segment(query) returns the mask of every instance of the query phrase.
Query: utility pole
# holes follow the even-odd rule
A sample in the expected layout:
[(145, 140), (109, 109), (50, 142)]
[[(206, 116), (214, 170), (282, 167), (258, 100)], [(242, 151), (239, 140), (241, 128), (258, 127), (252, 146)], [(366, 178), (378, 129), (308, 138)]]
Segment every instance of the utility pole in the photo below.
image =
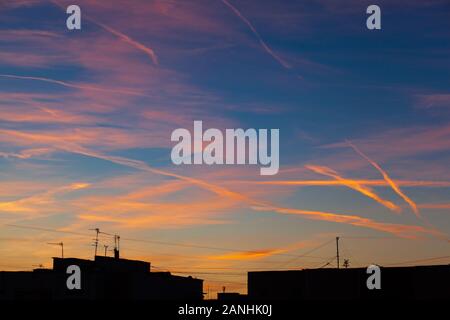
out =
[(107, 254), (108, 245), (104, 245), (104, 251), (105, 249), (104, 254), (106, 258)]
[(337, 269), (341, 268), (340, 267), (340, 262), (339, 258), (340, 260), (339, 253), (339, 237), (336, 237), (336, 249), (337, 265)]

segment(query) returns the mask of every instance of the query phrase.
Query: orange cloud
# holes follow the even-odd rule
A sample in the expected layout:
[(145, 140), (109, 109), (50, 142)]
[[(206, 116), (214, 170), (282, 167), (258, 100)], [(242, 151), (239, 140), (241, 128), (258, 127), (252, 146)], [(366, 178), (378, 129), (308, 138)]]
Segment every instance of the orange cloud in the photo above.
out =
[(301, 214), (310, 218), (348, 224), (370, 228), (377, 230), (395, 234), (402, 237), (415, 237), (414, 233), (423, 233), (442, 236), (440, 232), (418, 226), (414, 226), (383, 223), (377, 222), (370, 219), (364, 218), (357, 216), (345, 215), (316, 211), (310, 211), (297, 209), (281, 208), (253, 199), (241, 194), (199, 179), (188, 177), (157, 169), (152, 168), (146, 164), (139, 161), (118, 157), (106, 156), (89, 152), (85, 154), (96, 157), (142, 170), (151, 172), (165, 176), (172, 177), (191, 183), (221, 196), (228, 197), (237, 201), (241, 201), (247, 204), (257, 210), (269, 211), (271, 210), (280, 213)]
[[(58, 187), (50, 190), (17, 200), (0, 202), (0, 211), (9, 213), (18, 214), (29, 214), (30, 217), (35, 217), (42, 214), (44, 212), (48, 213), (50, 211), (50, 207), (54, 202), (54, 196), (58, 194), (63, 193), (74, 191), (86, 188), (91, 185), (87, 183), (74, 183), (69, 185)], [(44, 207), (45, 211), (41, 208)]]
[[(236, 192), (229, 189), (201, 179), (190, 177), (151, 167), (145, 162), (117, 156), (112, 156), (93, 151), (80, 146), (74, 142), (69, 143), (61, 137), (51, 136), (37, 136), (20, 132), (10, 132), (7, 130), (1, 130), (0, 133), (8, 133), (14, 136), (22, 139), (26, 139), (30, 138), (36, 142), (41, 142), (43, 138), (47, 140), (46, 142), (52, 144), (54, 147), (68, 152), (80, 154), (104, 160), (158, 175), (177, 179), (211, 192), (222, 197), (245, 204), (254, 209), (268, 211), (272, 211), (280, 213), (300, 214), (311, 219), (331, 221), (339, 223), (345, 223), (357, 226), (361, 226), (395, 234), (399, 236), (404, 236), (406, 232), (410, 238), (412, 233), (428, 233), (436, 235), (438, 232), (417, 226), (398, 225), (381, 223), (368, 219), (357, 216), (344, 215), (324, 212), (320, 212), (297, 209), (282, 208), (257, 200), (251, 198), (242, 193)], [(141, 222), (149, 221), (148, 218), (143, 217)], [(91, 216), (84, 216), (85, 219), (95, 219)], [(118, 222), (125, 222), (120, 218), (116, 218)]]
[[(442, 235), (435, 231), (418, 226), (413, 226), (390, 224), (381, 223), (368, 219), (357, 216), (344, 215), (324, 212), (284, 208), (280, 208), (269, 204), (252, 199), (243, 195), (201, 180), (180, 175), (157, 169), (153, 169), (146, 164), (139, 161), (118, 157), (103, 156), (96, 154), (97, 157), (117, 163), (137, 168), (143, 170), (166, 176), (173, 177), (193, 184), (213, 192), (221, 196), (228, 197), (237, 201), (241, 201), (248, 204), (254, 209), (258, 210), (262, 208), (264, 211), (271, 210), (280, 213), (301, 214), (312, 219), (331, 221), (341, 223), (345, 223), (357, 226), (361, 226), (371, 228), (377, 230), (395, 234), (402, 237), (415, 237), (413, 233), (427, 233), (435, 235)], [(95, 156), (89, 153), (87, 155)]]
[(442, 238), (446, 235), (434, 229), (430, 229), (419, 226), (385, 223), (377, 222), (371, 219), (358, 216), (316, 211), (287, 208), (272, 206), (267, 206), (263, 207), (253, 207), (254, 210), (263, 211), (274, 211), (279, 213), (288, 214), (302, 215), (314, 220), (319, 220), (340, 223), (344, 223), (356, 226), (368, 228), (393, 234), (400, 237), (413, 239), (417, 237), (418, 234), (427, 234)]
[(214, 214), (218, 213), (222, 214), (237, 204), (227, 201), (219, 201), (215, 198), (207, 199), (200, 199), (195, 201), (178, 203), (174, 202), (166, 203), (120, 199), (116, 199), (112, 198), (110, 202), (104, 203), (105, 198), (100, 198), (90, 202), (82, 199), (77, 203), (83, 211), (89, 212), (85, 214), (79, 214), (78, 218), (87, 221), (104, 222), (116, 224), (123, 228), (137, 228), (162, 227), (171, 228), (183, 226), (194, 225), (221, 224), (226, 223), (222, 219), (214, 218)]
[(285, 252), (285, 250), (273, 249), (267, 249), (265, 250), (244, 251), (242, 252), (235, 252), (227, 254), (214, 256), (210, 256), (209, 259), (216, 260), (249, 260), (265, 258), (269, 256), (271, 256), (275, 254)]

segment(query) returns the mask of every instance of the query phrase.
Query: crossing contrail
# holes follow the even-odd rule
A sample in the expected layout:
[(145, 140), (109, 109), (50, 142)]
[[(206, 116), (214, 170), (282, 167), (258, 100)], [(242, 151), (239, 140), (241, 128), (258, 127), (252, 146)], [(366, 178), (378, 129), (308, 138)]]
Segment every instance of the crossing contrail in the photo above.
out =
[(329, 168), (318, 166), (310, 165), (306, 165), (305, 167), (316, 173), (324, 175), (330, 177), (332, 177), (346, 186), (354, 190), (359, 192), (368, 197), (372, 199), (391, 210), (398, 213), (401, 212), (401, 208), (390, 201), (383, 199), (376, 194), (373, 190), (366, 186), (362, 185), (355, 181), (350, 179), (346, 179), (342, 177), (335, 171)]
[(353, 144), (349, 141), (347, 141), (347, 142), (351, 148), (370, 163), (370, 164), (380, 172), (383, 177), (383, 178), (391, 187), (411, 208), (417, 217), (421, 218), (418, 207), (417, 206), (408, 196), (403, 193), (399, 187), (390, 177), (385, 170), (382, 169), (376, 162), (371, 159), (361, 151)]

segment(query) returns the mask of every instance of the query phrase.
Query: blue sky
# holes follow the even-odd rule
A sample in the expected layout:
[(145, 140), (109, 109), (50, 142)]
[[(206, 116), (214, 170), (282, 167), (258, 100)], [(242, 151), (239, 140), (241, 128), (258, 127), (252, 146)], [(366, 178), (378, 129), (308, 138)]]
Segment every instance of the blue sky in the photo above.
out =
[[(444, 256), (448, 251), (449, 215), (450, 85), (450, 5), (445, 1), (378, 1), (382, 14), (382, 30), (369, 31), (366, 27), (368, 1), (253, 1), (78, 1), (82, 14), (82, 31), (66, 30), (66, 1), (22, 1), (0, 6), (0, 206), (0, 255), (7, 268), (28, 268), (37, 263), (49, 264), (56, 250), (45, 242), (65, 240), (68, 254), (90, 258), (92, 249), (84, 233), (95, 227), (131, 238), (171, 242), (188, 246), (168, 246), (124, 240), (123, 249), (128, 258), (144, 259), (173, 271), (196, 273), (200, 270), (276, 268), (301, 253), (341, 235), (345, 240), (352, 265), (379, 264)], [(174, 166), (170, 160), (172, 130), (182, 127), (192, 130), (194, 120), (202, 120), (205, 128), (280, 128), (280, 173), (271, 177), (259, 176), (259, 166)], [(236, 290), (245, 291), (245, 277), (223, 273), (207, 280), (213, 291), (225, 284)], [(300, 259), (288, 267), (314, 267), (328, 261), (335, 250), (327, 245), (308, 260)], [(58, 232), (11, 227), (7, 224), (48, 228)], [(196, 248), (196, 244), (233, 249), (226, 251)], [(448, 258), (428, 262), (446, 263)]]

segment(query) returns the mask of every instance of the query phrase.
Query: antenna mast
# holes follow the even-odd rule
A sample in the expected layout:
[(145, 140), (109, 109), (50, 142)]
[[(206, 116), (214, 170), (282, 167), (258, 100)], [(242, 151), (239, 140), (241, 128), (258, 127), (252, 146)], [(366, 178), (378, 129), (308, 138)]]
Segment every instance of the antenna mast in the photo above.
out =
[(97, 256), (97, 251), (98, 247), (99, 237), (100, 230), (99, 228), (96, 228), (92, 229), (88, 229), (96, 232), (96, 238), (92, 240), (94, 240), (94, 242), (93, 246), (95, 247), (94, 258), (95, 259), (96, 254)]
[[(100, 231), (100, 229), (99, 228), (96, 228), (92, 229), (88, 229), (96, 232), (96, 236), (94, 240), (93, 246), (95, 247), (94, 260), (95, 258), (95, 256), (97, 256), (99, 240), (99, 234), (103, 234), (105, 235), (112, 236), (111, 234)], [(106, 248), (105, 251), (106, 252)], [(106, 253), (105, 254), (106, 257)]]
[(64, 246), (63, 242), (58, 242), (60, 243), (47, 243), (50, 245), (56, 245), (61, 246), (61, 258), (64, 258)]

